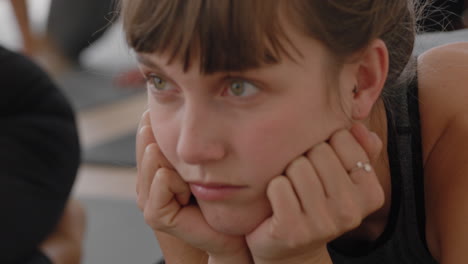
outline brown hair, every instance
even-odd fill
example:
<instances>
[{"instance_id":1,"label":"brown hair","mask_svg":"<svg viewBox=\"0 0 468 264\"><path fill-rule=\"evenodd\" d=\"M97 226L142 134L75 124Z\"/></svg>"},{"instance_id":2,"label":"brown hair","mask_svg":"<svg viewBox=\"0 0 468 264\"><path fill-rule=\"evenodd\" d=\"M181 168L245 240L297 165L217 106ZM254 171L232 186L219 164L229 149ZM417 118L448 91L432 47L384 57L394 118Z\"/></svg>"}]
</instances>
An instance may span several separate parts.
<instances>
[{"instance_id":1,"label":"brown hair","mask_svg":"<svg viewBox=\"0 0 468 264\"><path fill-rule=\"evenodd\" d=\"M283 43L290 43L281 27L279 15L284 13L290 22L306 34L322 42L338 62L343 63L354 54L367 46L373 39L380 38L385 42L389 50L390 64L386 87L394 87L411 58L415 36L415 4L410 0L234 0L122 0L122 12L124 29L129 45L138 52L171 52L171 59L182 59L186 69L190 66L190 61L195 53L200 57L200 70L205 73L220 71L237 71L255 67L265 64L278 62L282 55L288 55Z\"/></svg>"}]
</instances>

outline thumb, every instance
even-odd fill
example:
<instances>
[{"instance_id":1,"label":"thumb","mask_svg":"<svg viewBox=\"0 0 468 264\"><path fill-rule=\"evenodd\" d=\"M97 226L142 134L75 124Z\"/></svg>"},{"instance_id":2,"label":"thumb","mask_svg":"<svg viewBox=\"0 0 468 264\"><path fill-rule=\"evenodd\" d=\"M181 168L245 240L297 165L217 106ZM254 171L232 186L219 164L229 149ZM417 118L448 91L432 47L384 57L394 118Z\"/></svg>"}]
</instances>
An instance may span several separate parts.
<instances>
[{"instance_id":1,"label":"thumb","mask_svg":"<svg viewBox=\"0 0 468 264\"><path fill-rule=\"evenodd\" d=\"M371 132L368 128L361 123L354 123L350 130L352 134L358 142L361 145L368 155L371 162L376 161L380 155L383 145L382 141L379 137L375 132Z\"/></svg>"}]
</instances>

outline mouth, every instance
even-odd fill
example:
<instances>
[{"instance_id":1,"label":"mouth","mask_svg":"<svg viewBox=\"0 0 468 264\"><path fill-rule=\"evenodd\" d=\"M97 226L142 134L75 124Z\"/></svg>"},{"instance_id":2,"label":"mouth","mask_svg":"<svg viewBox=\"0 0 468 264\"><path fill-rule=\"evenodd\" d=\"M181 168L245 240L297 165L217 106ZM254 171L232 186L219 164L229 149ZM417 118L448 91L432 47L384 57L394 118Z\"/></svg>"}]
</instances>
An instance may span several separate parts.
<instances>
[{"instance_id":1,"label":"mouth","mask_svg":"<svg viewBox=\"0 0 468 264\"><path fill-rule=\"evenodd\" d=\"M219 201L226 200L234 196L241 191L246 188L246 186L215 183L206 183L190 182L189 184L192 194L198 199L206 201Z\"/></svg>"}]
</instances>

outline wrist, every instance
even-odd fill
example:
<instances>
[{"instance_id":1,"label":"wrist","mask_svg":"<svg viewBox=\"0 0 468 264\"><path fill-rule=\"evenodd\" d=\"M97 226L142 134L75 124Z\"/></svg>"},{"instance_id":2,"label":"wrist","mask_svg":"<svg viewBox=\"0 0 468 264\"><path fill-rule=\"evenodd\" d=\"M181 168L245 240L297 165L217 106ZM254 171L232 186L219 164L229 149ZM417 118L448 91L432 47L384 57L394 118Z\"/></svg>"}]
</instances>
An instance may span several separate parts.
<instances>
[{"instance_id":1,"label":"wrist","mask_svg":"<svg viewBox=\"0 0 468 264\"><path fill-rule=\"evenodd\" d=\"M217 255L209 254L208 264L240 264L238 263L247 264L252 264L254 263L250 253L248 250L243 250L234 254L224 255Z\"/></svg>"},{"instance_id":2,"label":"wrist","mask_svg":"<svg viewBox=\"0 0 468 264\"><path fill-rule=\"evenodd\" d=\"M314 254L310 254L308 251L308 254L298 254L287 257L275 259L267 259L257 258L253 257L255 264L282 264L286 263L291 264L333 264L333 263L327 249L325 248L319 251Z\"/></svg>"}]
</instances>

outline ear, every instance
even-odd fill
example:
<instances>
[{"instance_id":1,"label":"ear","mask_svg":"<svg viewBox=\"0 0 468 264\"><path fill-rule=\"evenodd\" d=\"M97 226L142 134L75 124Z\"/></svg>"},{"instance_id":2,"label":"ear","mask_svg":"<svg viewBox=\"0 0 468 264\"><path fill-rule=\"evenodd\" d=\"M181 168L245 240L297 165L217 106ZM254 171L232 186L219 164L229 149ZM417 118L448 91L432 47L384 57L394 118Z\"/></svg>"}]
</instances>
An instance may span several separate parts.
<instances>
[{"instance_id":1,"label":"ear","mask_svg":"<svg viewBox=\"0 0 468 264\"><path fill-rule=\"evenodd\" d=\"M353 93L352 112L352 118L355 120L362 120L368 117L370 114L374 104L380 96L388 74L389 60L388 50L385 43L380 39L376 39L361 53L355 65L357 66L356 77L356 86L354 91L350 91Z\"/></svg>"}]
</instances>

